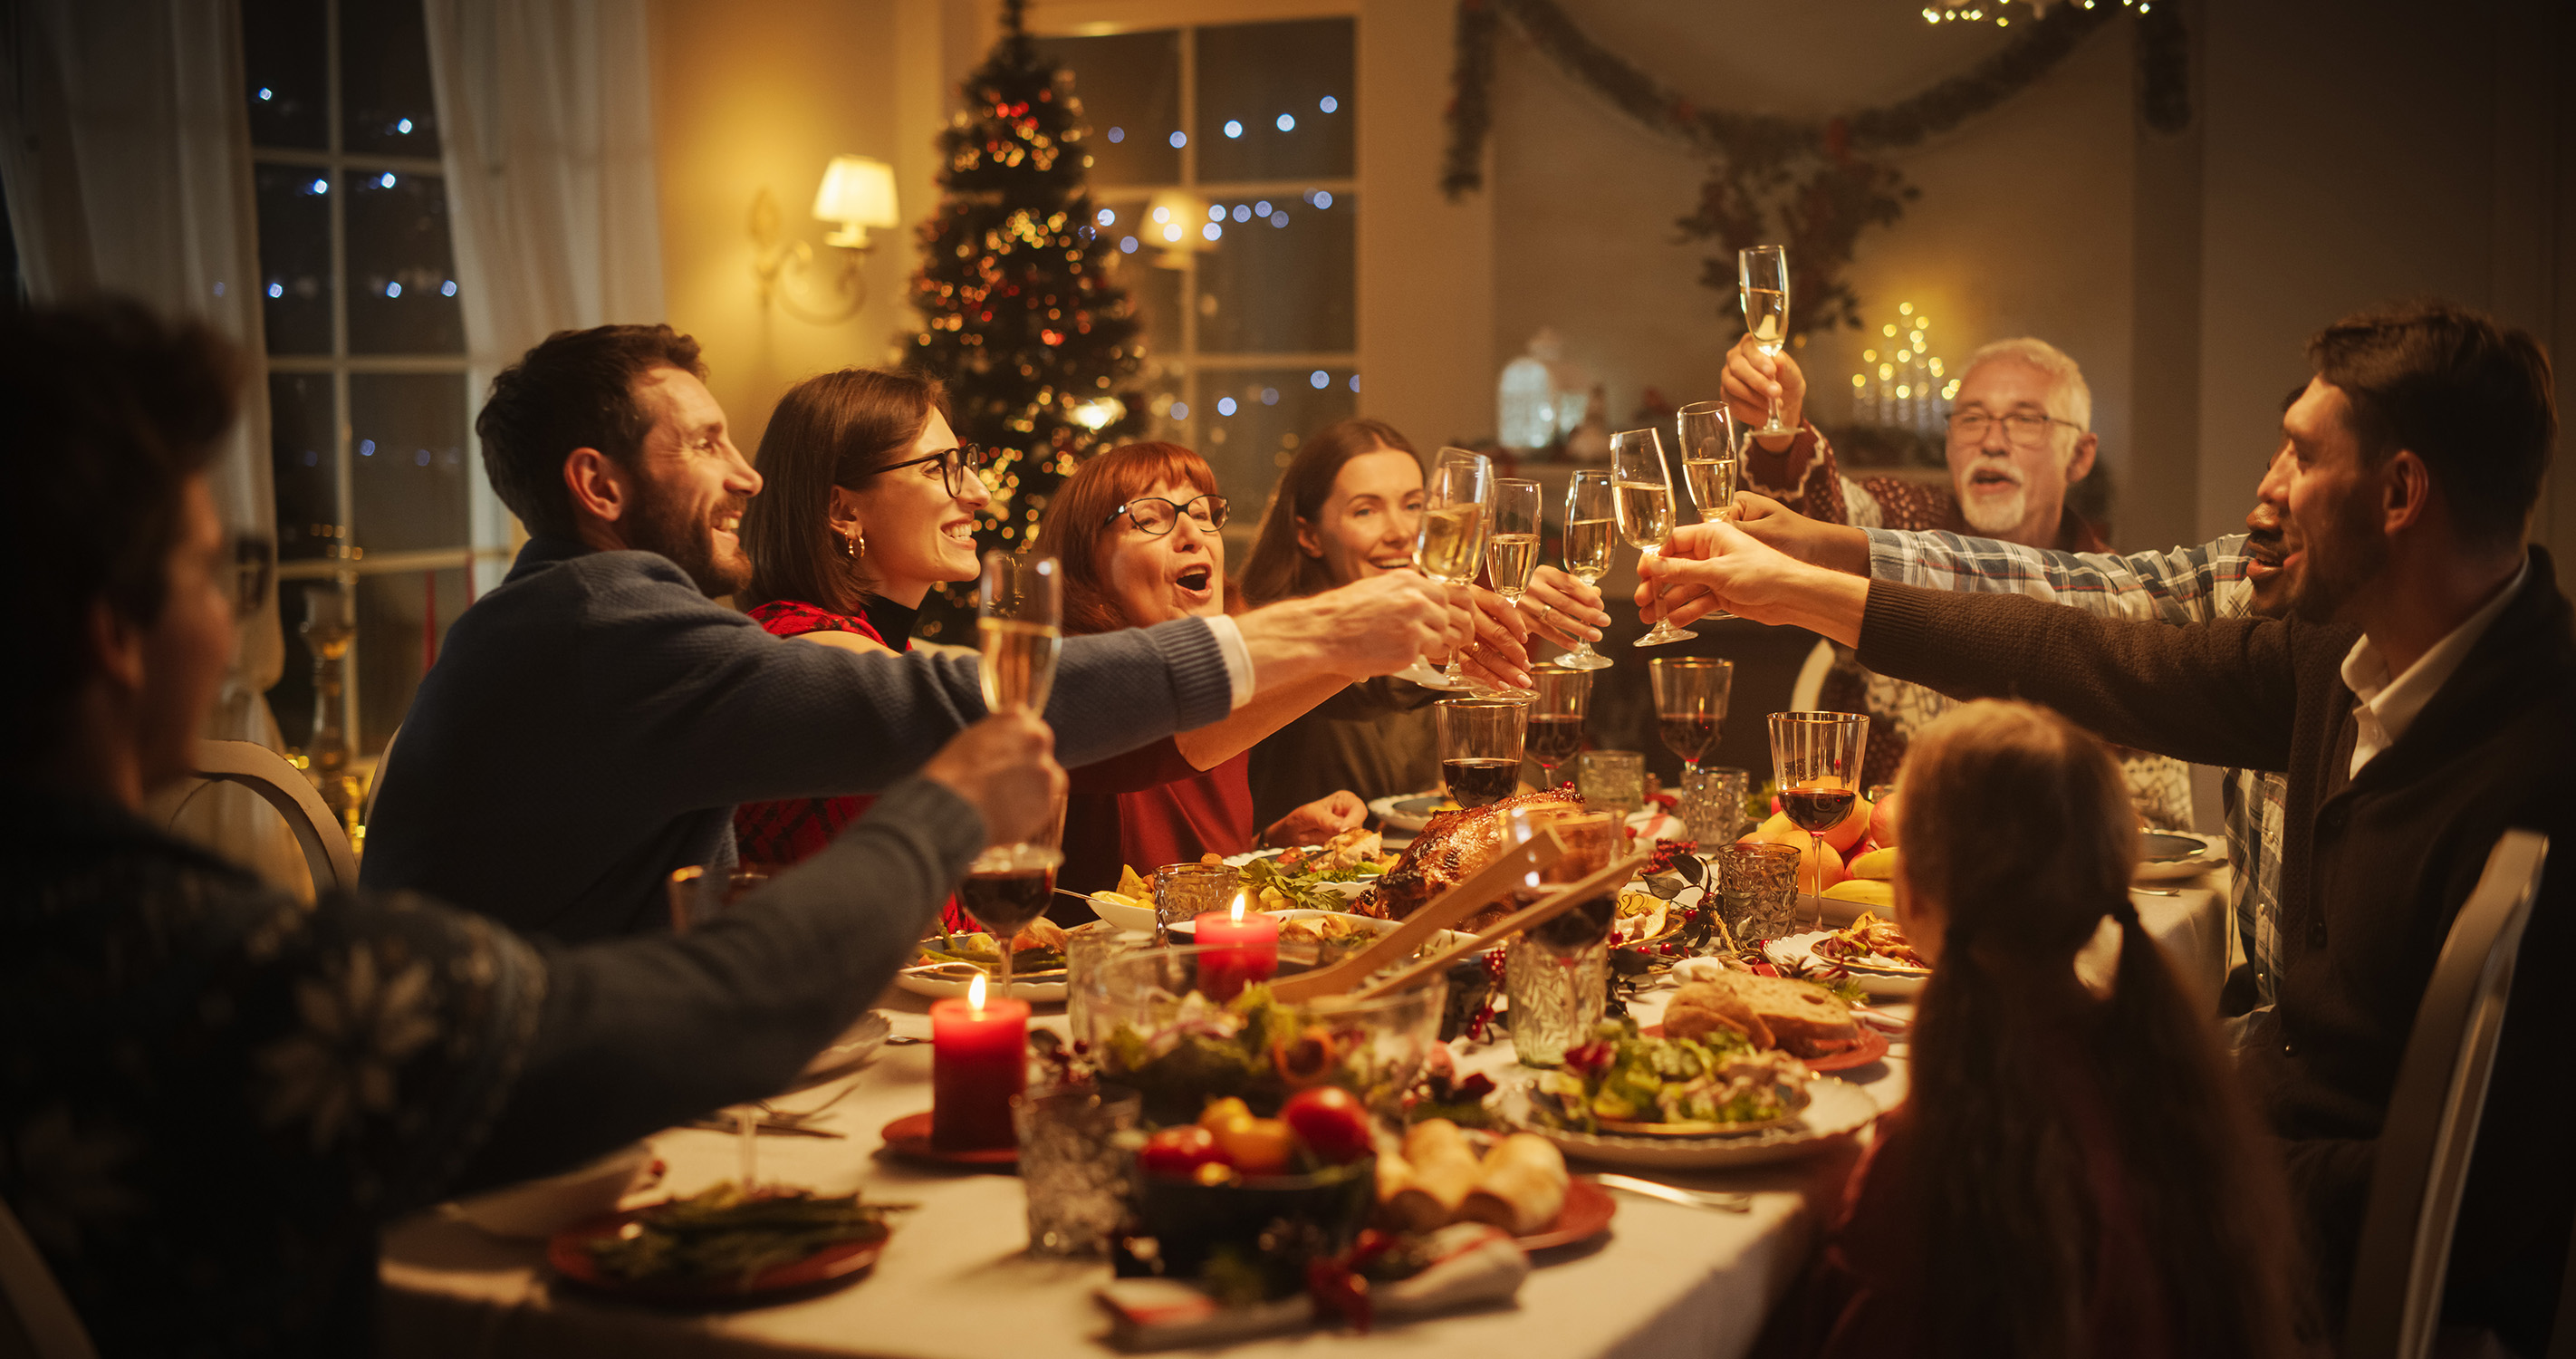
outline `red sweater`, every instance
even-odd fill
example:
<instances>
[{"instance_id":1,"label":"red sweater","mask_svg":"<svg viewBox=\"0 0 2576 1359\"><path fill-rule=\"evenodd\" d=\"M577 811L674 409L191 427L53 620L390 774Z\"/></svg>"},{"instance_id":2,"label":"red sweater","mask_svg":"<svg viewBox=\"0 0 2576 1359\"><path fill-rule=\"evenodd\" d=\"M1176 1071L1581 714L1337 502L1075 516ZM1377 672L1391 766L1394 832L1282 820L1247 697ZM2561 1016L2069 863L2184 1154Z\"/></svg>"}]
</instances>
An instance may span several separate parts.
<instances>
[{"instance_id":1,"label":"red sweater","mask_svg":"<svg viewBox=\"0 0 2576 1359\"><path fill-rule=\"evenodd\" d=\"M1067 889L1083 893L1116 887L1122 863L1148 875L1162 865L1199 860L1204 854L1233 855L1253 848L1256 836L1248 778L1248 750L1204 772L1192 768L1169 738L1128 754L1070 771L1071 786L1063 842L1066 858L1058 880ZM1065 902L1078 915L1079 903Z\"/></svg>"}]
</instances>

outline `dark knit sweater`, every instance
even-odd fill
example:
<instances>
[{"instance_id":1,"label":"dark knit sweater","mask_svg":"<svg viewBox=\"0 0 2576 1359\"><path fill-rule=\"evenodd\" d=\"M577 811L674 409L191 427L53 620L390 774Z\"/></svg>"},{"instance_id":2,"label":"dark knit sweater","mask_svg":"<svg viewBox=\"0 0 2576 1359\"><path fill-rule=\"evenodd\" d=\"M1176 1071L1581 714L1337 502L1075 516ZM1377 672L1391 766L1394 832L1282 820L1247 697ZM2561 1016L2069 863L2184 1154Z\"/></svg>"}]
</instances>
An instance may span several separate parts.
<instances>
[{"instance_id":1,"label":"dark knit sweater","mask_svg":"<svg viewBox=\"0 0 2576 1359\"><path fill-rule=\"evenodd\" d=\"M656 553L595 551L545 538L528 543L506 580L459 617L417 695L386 765L361 875L368 887L413 889L486 912L521 930L575 943L660 927L668 921L664 882L674 868L732 861L731 815L738 802L879 792L914 771L961 727L985 715L974 659L918 654L868 655L774 638L753 620L704 598L685 571ZM1065 765L1087 764L1225 716L1231 701L1223 651L1203 620L1185 619L1150 628L1066 640L1047 714Z\"/></svg>"},{"instance_id":2,"label":"dark knit sweater","mask_svg":"<svg viewBox=\"0 0 2576 1359\"><path fill-rule=\"evenodd\" d=\"M1864 665L1962 698L2012 696L2047 704L2111 741L2202 763L2285 771L2289 780L2281 884L2280 1047L2249 1055L2245 1072L2287 1151L2293 1188L2322 1259L2331 1317L2339 1311L2366 1196L2372 1153L2417 1008L2452 922L2503 830L2524 826L2551 836L2560 853L2533 909L2452 1257L2454 1315L2519 1328L2528 1318L2505 1315L2535 1287L2554 1290L2576 1192L2566 1150L2576 1131L2576 1054L2542 1003L2576 944L2576 875L2563 864L2576 839L2576 622L2546 553L2533 548L2527 582L2398 741L2349 778L2356 699L2339 675L2355 628L2239 618L2185 626L2106 619L2016 596L1950 594L1873 581L1860 641Z\"/></svg>"}]
</instances>

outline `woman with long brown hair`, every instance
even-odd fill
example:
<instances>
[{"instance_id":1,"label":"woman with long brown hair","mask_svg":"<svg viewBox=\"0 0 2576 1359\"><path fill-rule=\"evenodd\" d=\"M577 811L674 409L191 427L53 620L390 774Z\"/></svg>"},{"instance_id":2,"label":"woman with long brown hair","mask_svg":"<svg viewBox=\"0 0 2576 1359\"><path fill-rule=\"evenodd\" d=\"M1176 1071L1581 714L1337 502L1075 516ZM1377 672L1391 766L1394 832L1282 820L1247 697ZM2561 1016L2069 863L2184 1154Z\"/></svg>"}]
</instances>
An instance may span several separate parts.
<instances>
[{"instance_id":1,"label":"woman with long brown hair","mask_svg":"<svg viewBox=\"0 0 2576 1359\"><path fill-rule=\"evenodd\" d=\"M2139 829L2123 775L2105 746L2050 711L2026 704L1980 700L1928 726L1908 758L1896 907L1911 942L1936 967L1918 1002L1908 1102L1885 1118L1830 1237L1817 1288L1775 1320L1776 1348L1830 1355L2209 1356L2261 1359L2296 1353L2297 1248L2279 1165L2225 1067L2214 1026L2140 923L2128 893ZM2118 960L2106 985L2087 984L2076 960L2108 918L2118 926Z\"/></svg>"},{"instance_id":2,"label":"woman with long brown hair","mask_svg":"<svg viewBox=\"0 0 2576 1359\"><path fill-rule=\"evenodd\" d=\"M989 495L978 474L980 452L960 446L946 418L944 396L935 383L904 373L849 368L808 378L780 398L754 458L765 484L744 513L741 535L754 572L737 602L772 634L854 650L905 651L921 601L935 584L976 579L980 568L972 529ZM778 865L796 862L815 852L867 808L867 797L837 797L742 804L735 813L737 852L746 863Z\"/></svg>"},{"instance_id":3,"label":"woman with long brown hair","mask_svg":"<svg viewBox=\"0 0 2576 1359\"><path fill-rule=\"evenodd\" d=\"M1403 434L1384 421L1355 417L1330 424L1303 441L1279 480L1242 573L1242 592L1253 605L1310 595L1387 572L1411 568L1425 480L1416 450ZM1250 775L1256 817L1272 817L1333 789L1349 788L1366 800L1436 787L1439 773L1431 706L1443 693L1387 677L1354 685L1282 729L1254 750ZM1551 567L1541 566L1517 609L1480 589L1481 614L1571 647L1577 634L1594 641L1610 621L1598 591Z\"/></svg>"}]
</instances>

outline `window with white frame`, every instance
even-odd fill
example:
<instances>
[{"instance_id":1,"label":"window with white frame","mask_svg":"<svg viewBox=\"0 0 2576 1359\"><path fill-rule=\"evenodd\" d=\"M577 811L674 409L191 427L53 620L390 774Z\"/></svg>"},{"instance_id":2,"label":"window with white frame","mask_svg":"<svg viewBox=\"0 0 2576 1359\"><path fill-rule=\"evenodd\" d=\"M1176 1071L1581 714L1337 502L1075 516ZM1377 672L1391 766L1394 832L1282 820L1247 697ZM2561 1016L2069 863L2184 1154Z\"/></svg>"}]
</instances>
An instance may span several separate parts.
<instances>
[{"instance_id":1,"label":"window with white frame","mask_svg":"<svg viewBox=\"0 0 2576 1359\"><path fill-rule=\"evenodd\" d=\"M1356 218L1361 203L1354 68L1355 19L1339 16L1041 38L1040 49L1070 69L1091 130L1091 182L1102 231L1120 246L1118 280L1134 297L1146 335L1148 387L1159 436L1197 448L1244 511L1236 521L1247 534L1280 469L1306 434L1356 412L1360 375L1356 310Z\"/></svg>"},{"instance_id":2,"label":"window with white frame","mask_svg":"<svg viewBox=\"0 0 2576 1359\"><path fill-rule=\"evenodd\" d=\"M507 567L501 548L475 549L471 523L484 492L471 438L467 364L423 22L419 0L244 0L241 6L267 352L285 672L268 695L289 747L305 748L321 725L305 623L317 613L355 624L336 716L360 760L379 752L400 721L450 622Z\"/></svg>"}]
</instances>

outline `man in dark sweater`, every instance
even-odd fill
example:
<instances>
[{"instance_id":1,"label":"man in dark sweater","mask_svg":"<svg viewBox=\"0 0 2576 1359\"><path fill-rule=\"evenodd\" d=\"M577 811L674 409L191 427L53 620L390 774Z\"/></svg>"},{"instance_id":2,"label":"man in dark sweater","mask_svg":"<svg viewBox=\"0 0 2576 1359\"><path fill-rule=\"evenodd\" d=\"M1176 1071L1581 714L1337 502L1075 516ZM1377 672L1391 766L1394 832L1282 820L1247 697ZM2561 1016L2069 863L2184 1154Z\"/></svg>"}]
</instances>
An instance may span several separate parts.
<instances>
[{"instance_id":1,"label":"man in dark sweater","mask_svg":"<svg viewBox=\"0 0 2576 1359\"><path fill-rule=\"evenodd\" d=\"M786 642L715 601L749 579L737 529L761 479L730 441L693 341L664 327L612 326L552 336L499 376L476 426L493 487L533 534L507 578L457 619L386 760L361 876L367 886L417 889L567 942L622 936L666 922L665 881L675 868L733 862L731 811L742 802L880 792L918 767L942 742L984 713L975 660L917 654L872 655ZM1383 675L1474 634L1468 610L1418 575L1394 574L1374 593L1293 601L1234 618L1196 619L1066 641L1047 713L1068 763L1087 764L1218 719L1259 691L1326 674Z\"/></svg>"},{"instance_id":2,"label":"man in dark sweater","mask_svg":"<svg viewBox=\"0 0 2576 1359\"><path fill-rule=\"evenodd\" d=\"M2109 739L2199 762L2286 771L2289 783L2281 882L2280 1044L2249 1057L2245 1069L2284 1145L2332 1317L2340 1318L2377 1138L2418 1003L2452 922L2504 829L2526 826L2575 845L2576 623L2547 553L2523 541L2557 428L2547 359L2529 337L2454 308L2433 304L2339 321L2310 342L2317 375L2282 423L2294 461L2284 528L2293 617L2178 626L2102 618L2020 597L1954 595L1868 580L1793 561L1724 524L1687 529L1639 593L1661 590L1685 619L1717 603L1764 622L1793 622L1857 646L1866 664L1961 697L2012 694L2053 705ZM2576 1058L2542 1003L2550 969L2528 965L2518 972L2453 1252L2449 1312L2535 1350L2547 1333L2576 1195L2566 1146L2576 1122ZM2545 878L2522 948L2525 960L2563 959L2576 947L2576 872Z\"/></svg>"}]
</instances>

